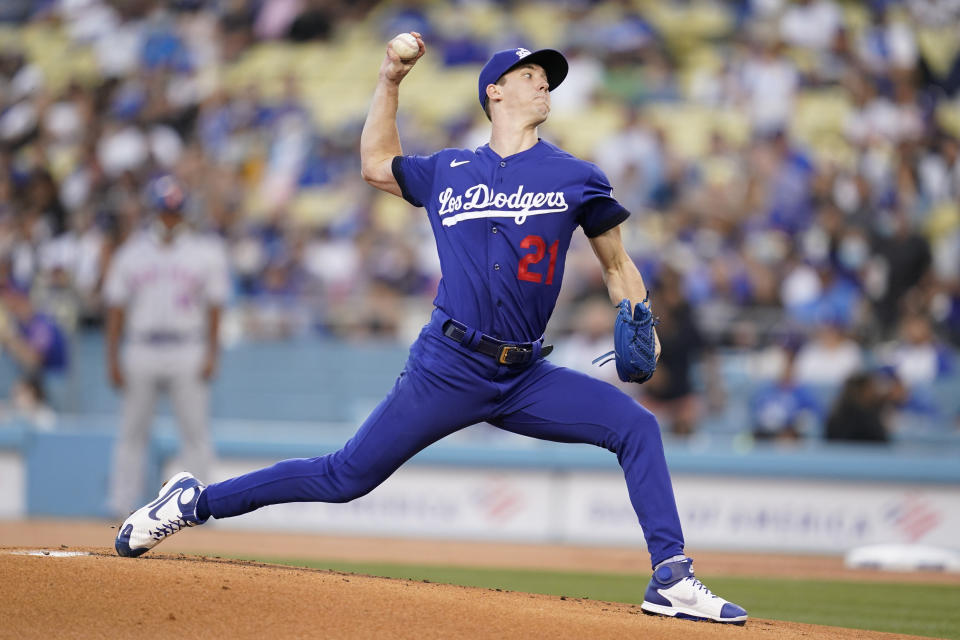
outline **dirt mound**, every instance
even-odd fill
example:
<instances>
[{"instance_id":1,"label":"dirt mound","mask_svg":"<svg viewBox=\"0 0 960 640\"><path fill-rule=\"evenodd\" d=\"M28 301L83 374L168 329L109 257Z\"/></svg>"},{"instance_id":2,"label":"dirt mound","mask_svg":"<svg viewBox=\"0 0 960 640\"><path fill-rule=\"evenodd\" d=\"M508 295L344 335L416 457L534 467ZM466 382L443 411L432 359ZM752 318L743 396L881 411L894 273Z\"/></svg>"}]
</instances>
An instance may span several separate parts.
<instances>
[{"instance_id":1,"label":"dirt mound","mask_svg":"<svg viewBox=\"0 0 960 640\"><path fill-rule=\"evenodd\" d=\"M773 639L803 637L809 639L894 638L890 634L753 619L744 627L679 621L643 615L636 605L455 586L197 556L154 553L136 559L118 558L111 549L60 546L38 553L38 548L0 547L0 638L124 637L279 638L552 638L591 639L637 637L675 640L679 631L688 635L694 628L696 638Z\"/></svg>"}]
</instances>

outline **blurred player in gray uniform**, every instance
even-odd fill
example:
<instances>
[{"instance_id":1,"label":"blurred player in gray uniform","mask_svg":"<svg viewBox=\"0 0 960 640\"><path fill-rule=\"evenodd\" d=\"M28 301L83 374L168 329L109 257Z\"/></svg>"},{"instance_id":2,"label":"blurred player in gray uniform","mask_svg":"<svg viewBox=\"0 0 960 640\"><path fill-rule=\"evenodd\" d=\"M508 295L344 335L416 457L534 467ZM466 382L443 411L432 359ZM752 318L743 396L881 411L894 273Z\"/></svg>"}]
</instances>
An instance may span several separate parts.
<instances>
[{"instance_id":1,"label":"blurred player in gray uniform","mask_svg":"<svg viewBox=\"0 0 960 640\"><path fill-rule=\"evenodd\" d=\"M180 430L183 465L208 472L214 454L209 431L209 383L217 369L220 310L229 295L230 287L225 246L218 238L203 236L190 230L182 217L186 195L178 180L166 175L151 183L150 198L157 214L149 227L131 236L117 251L108 269L103 292L107 305L107 361L111 383L123 394L122 421L115 446L109 499L112 512L125 515L141 502L145 478L145 458L158 393L168 392Z\"/></svg>"}]
</instances>

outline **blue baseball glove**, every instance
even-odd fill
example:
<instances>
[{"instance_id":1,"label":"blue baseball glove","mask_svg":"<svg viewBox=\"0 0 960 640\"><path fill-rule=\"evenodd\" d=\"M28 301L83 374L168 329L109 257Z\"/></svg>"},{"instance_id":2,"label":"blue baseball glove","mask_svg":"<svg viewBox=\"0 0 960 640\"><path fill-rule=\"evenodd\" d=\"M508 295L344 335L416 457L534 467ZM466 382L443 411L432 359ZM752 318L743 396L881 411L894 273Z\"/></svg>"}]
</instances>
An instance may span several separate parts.
<instances>
[{"instance_id":1,"label":"blue baseball glove","mask_svg":"<svg viewBox=\"0 0 960 640\"><path fill-rule=\"evenodd\" d=\"M614 359L616 363L617 372L620 379L625 382L643 383L651 378L657 366L655 327L660 321L652 314L647 296L643 301L632 308L630 300L624 299L620 302L614 330L614 350L599 357L592 362L601 366Z\"/></svg>"}]
</instances>

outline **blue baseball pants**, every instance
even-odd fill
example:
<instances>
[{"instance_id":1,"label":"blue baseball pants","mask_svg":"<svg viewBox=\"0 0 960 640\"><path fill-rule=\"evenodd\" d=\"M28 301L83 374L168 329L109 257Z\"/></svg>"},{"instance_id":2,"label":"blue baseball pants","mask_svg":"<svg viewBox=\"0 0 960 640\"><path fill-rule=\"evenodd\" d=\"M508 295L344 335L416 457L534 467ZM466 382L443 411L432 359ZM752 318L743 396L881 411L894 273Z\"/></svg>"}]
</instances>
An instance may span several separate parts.
<instances>
[{"instance_id":1,"label":"blue baseball pants","mask_svg":"<svg viewBox=\"0 0 960 640\"><path fill-rule=\"evenodd\" d=\"M615 453L625 475L629 496L644 534L653 565L683 552L682 532L658 425L654 415L614 386L584 374L538 359L525 366L503 366L488 356L469 350L442 334L442 325L449 317L438 309L412 346L408 361L391 391L341 450L320 457L280 461L275 465L208 486L205 498L213 518L235 517L267 505L294 502L347 502L371 492L412 456L438 440L469 425L484 421L507 431L549 441L594 444Z\"/></svg>"}]
</instances>

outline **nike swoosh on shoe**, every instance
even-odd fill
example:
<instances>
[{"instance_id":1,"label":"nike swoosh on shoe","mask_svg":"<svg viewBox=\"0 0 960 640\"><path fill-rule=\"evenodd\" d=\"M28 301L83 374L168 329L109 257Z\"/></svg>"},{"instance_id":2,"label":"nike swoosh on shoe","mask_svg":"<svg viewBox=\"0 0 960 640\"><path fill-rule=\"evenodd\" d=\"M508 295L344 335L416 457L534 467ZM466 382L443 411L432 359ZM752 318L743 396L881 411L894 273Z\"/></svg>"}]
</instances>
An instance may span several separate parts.
<instances>
[{"instance_id":1,"label":"nike swoosh on shoe","mask_svg":"<svg viewBox=\"0 0 960 640\"><path fill-rule=\"evenodd\" d=\"M153 508L148 512L148 516L153 520L159 521L161 519L157 515L158 511L170 501L174 496L178 496L183 493L182 487L174 486L165 494L157 499L153 504Z\"/></svg>"},{"instance_id":2,"label":"nike swoosh on shoe","mask_svg":"<svg viewBox=\"0 0 960 640\"><path fill-rule=\"evenodd\" d=\"M669 598L670 600L674 600L682 604L689 606L695 606L698 602L698 598L695 593L692 597L688 598L677 595L674 595Z\"/></svg>"}]
</instances>

